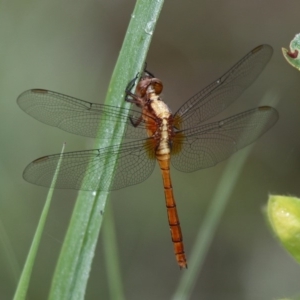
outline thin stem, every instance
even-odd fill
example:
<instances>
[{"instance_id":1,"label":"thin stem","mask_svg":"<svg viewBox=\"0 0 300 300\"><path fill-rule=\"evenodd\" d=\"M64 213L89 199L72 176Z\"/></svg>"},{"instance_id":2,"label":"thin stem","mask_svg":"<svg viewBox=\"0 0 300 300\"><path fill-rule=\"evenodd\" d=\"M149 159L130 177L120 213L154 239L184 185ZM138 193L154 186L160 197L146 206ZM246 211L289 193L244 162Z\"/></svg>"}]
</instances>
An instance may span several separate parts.
<instances>
[{"instance_id":1,"label":"thin stem","mask_svg":"<svg viewBox=\"0 0 300 300\"><path fill-rule=\"evenodd\" d=\"M39 221L29 252L27 256L25 264L21 274L17 288L14 296L14 300L22 300L27 298L27 293L35 260L42 236L47 218L49 211L54 191L55 182L56 182L59 170L61 163L61 159L60 159L57 166L52 182L51 187L48 192L46 201ZM64 151L65 145L64 143L61 153L65 152Z\"/></svg>"}]
</instances>

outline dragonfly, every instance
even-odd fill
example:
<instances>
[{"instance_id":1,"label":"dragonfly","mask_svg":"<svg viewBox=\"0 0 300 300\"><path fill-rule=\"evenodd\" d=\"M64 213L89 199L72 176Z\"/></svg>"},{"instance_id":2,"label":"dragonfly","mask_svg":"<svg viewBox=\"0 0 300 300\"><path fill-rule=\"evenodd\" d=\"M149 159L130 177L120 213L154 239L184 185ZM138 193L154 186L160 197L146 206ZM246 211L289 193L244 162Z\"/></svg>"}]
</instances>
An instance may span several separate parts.
<instances>
[{"instance_id":1,"label":"dragonfly","mask_svg":"<svg viewBox=\"0 0 300 300\"><path fill-rule=\"evenodd\" d=\"M272 56L273 50L270 45L260 45L252 50L223 75L189 99L173 114L161 96L163 86L162 81L146 70L141 76L130 81L125 90L125 100L137 106L140 109L129 109L89 102L44 89L33 89L25 91L18 97L17 102L21 109L34 118L42 122L74 134L96 138L99 125L102 119L108 124L123 124L125 127L124 138L133 140L98 149L70 152L44 156L33 161L24 169L23 176L26 181L37 185L50 187L58 162L61 162L55 188L95 191L113 191L143 182L151 175L157 161L161 170L169 225L176 259L180 268L187 268L187 262L180 223L175 201L170 173L170 165L183 172L191 172L211 167L224 160L240 149L254 142L274 125L278 119L278 113L274 108L267 106L257 107L218 121L207 123L206 121L221 112L231 104L249 87L262 71ZM99 182L99 173L106 168L115 168L114 178L102 178ZM117 157L117 166L113 161Z\"/></svg>"}]
</instances>

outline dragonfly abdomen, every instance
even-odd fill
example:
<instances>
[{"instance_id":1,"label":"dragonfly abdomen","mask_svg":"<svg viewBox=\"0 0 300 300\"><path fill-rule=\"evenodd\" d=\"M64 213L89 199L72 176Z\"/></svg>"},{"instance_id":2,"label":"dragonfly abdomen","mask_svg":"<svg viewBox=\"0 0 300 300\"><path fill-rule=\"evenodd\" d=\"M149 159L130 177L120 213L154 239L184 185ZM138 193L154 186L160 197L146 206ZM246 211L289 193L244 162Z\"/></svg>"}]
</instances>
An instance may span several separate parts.
<instances>
[{"instance_id":1,"label":"dragonfly abdomen","mask_svg":"<svg viewBox=\"0 0 300 300\"><path fill-rule=\"evenodd\" d=\"M157 159L162 173L165 198L167 210L168 219L172 241L173 242L175 255L180 268L187 268L187 263L184 250L183 239L181 231L180 223L177 211L175 199L174 197L172 184L170 174L170 158L166 159L168 155L157 155Z\"/></svg>"}]
</instances>

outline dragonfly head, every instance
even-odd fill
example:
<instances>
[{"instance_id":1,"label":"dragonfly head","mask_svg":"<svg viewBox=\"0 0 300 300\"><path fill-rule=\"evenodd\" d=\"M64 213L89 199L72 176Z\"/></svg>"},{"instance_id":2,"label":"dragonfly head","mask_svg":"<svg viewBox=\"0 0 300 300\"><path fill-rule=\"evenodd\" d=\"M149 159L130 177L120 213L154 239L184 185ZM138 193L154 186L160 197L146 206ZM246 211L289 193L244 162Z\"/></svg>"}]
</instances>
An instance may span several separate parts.
<instances>
[{"instance_id":1,"label":"dragonfly head","mask_svg":"<svg viewBox=\"0 0 300 300\"><path fill-rule=\"evenodd\" d=\"M157 95L161 94L162 90L163 90L163 86L162 82L158 78L154 78L146 75L141 78L137 86L136 91L141 97L145 96L145 95L150 93L154 93Z\"/></svg>"}]
</instances>

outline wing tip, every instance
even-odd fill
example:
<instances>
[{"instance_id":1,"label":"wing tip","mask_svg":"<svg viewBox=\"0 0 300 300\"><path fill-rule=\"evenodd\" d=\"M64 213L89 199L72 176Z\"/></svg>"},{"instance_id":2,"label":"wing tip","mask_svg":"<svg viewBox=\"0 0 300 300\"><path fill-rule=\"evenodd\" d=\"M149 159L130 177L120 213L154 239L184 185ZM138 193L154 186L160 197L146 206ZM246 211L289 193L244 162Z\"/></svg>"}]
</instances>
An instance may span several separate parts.
<instances>
[{"instance_id":1,"label":"wing tip","mask_svg":"<svg viewBox=\"0 0 300 300\"><path fill-rule=\"evenodd\" d=\"M261 44L263 45L260 45L256 47L252 50L251 51L252 54L255 54L261 51L270 52L270 57L272 56L273 52L273 47L271 45L265 44Z\"/></svg>"},{"instance_id":2,"label":"wing tip","mask_svg":"<svg viewBox=\"0 0 300 300\"><path fill-rule=\"evenodd\" d=\"M47 94L48 92L48 90L36 88L37 89L31 89L30 92L34 93Z\"/></svg>"}]
</instances>

